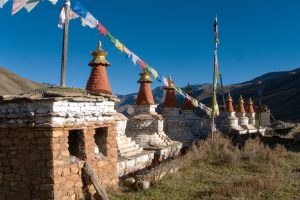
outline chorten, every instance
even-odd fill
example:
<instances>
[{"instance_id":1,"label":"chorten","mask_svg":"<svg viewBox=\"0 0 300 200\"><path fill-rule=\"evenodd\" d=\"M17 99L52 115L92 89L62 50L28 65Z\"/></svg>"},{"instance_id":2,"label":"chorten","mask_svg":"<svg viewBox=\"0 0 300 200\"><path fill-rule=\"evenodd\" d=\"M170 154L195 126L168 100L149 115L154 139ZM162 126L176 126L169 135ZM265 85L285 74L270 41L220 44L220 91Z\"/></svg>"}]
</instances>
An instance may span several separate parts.
<instances>
[{"instance_id":1,"label":"chorten","mask_svg":"<svg viewBox=\"0 0 300 200\"><path fill-rule=\"evenodd\" d=\"M206 137L208 133L206 128L204 128L206 119L203 118L202 122L201 119L199 116L198 117L194 111L195 110L195 106L192 103L192 101L186 98L185 97L184 102L182 108L182 114L184 118L186 128L186 132L188 132L197 137L205 138ZM193 96L192 89L189 82L185 88L185 92L191 97Z\"/></svg>"},{"instance_id":2,"label":"chorten","mask_svg":"<svg viewBox=\"0 0 300 200\"><path fill-rule=\"evenodd\" d=\"M255 120L255 116L254 105L252 100L250 97L248 104L247 114L246 115L249 119L249 125L251 125L255 126L256 121Z\"/></svg>"},{"instance_id":3,"label":"chorten","mask_svg":"<svg viewBox=\"0 0 300 200\"><path fill-rule=\"evenodd\" d=\"M230 94L229 93L226 101L226 111L227 117L226 115L227 119L227 124L226 124L228 128L228 129L231 133L232 130L238 131L239 132L244 130L239 126L238 122L238 118L235 115L235 111L233 106L233 102L232 98Z\"/></svg>"},{"instance_id":4,"label":"chorten","mask_svg":"<svg viewBox=\"0 0 300 200\"><path fill-rule=\"evenodd\" d=\"M246 118L246 113L244 105L244 101L242 95L240 95L236 116L238 117L239 121L240 122L238 122L240 126L244 129L248 129L249 120L247 116Z\"/></svg>"},{"instance_id":5,"label":"chorten","mask_svg":"<svg viewBox=\"0 0 300 200\"><path fill-rule=\"evenodd\" d=\"M185 98L182 108L182 110L186 110L184 111L188 110L191 111L195 109L195 108L192 103L192 101L186 98ZM193 93L192 92L192 88L189 84L188 82L188 84L185 88L185 92L190 96L192 97Z\"/></svg>"},{"instance_id":6,"label":"chorten","mask_svg":"<svg viewBox=\"0 0 300 200\"><path fill-rule=\"evenodd\" d=\"M107 75L106 68L111 64L106 60L106 56L109 54L107 52L103 51L102 46L100 41L99 40L98 47L95 51L91 52L92 57L93 55L93 59L89 64L92 68L92 70L89 79L87 83L86 90L96 95L99 94L107 94L112 95L112 92L110 84Z\"/></svg>"},{"instance_id":7,"label":"chorten","mask_svg":"<svg viewBox=\"0 0 300 200\"><path fill-rule=\"evenodd\" d=\"M154 151L145 151L133 140L125 135L126 126L129 119L122 114L117 112L112 113L113 117L116 122L116 131L117 151L118 155L117 160L117 173L119 177L126 175L126 174L134 172L147 167L151 164L154 157ZM98 49L92 52L93 60L89 64L92 68L91 74L87 84L86 90L96 95L103 94L107 96L112 94L112 92L109 81L106 71L106 67L110 66L110 63L105 59L108 53L103 51L102 46L100 41L98 44ZM129 163L136 163L133 165L127 164ZM107 105L114 107L114 105Z\"/></svg>"},{"instance_id":8,"label":"chorten","mask_svg":"<svg viewBox=\"0 0 300 200\"><path fill-rule=\"evenodd\" d=\"M235 113L233 106L233 101L231 95L230 97L230 93L227 98L226 105L226 112L231 113Z\"/></svg>"},{"instance_id":9,"label":"chorten","mask_svg":"<svg viewBox=\"0 0 300 200\"><path fill-rule=\"evenodd\" d=\"M173 141L165 134L164 129L164 120L162 116L158 114L155 110L157 106L154 101L152 93L151 86L152 81L150 75L147 71L143 71L140 75L140 79L138 81L140 87L136 103L133 107L134 107L134 112L129 118L126 129L126 135L133 138L137 143L145 149L150 149L156 150L156 155L160 160L171 156L172 155L177 155L182 146L180 142Z\"/></svg>"},{"instance_id":10,"label":"chorten","mask_svg":"<svg viewBox=\"0 0 300 200\"><path fill-rule=\"evenodd\" d=\"M167 86L163 88L166 90L165 100L164 98L163 108L178 108L178 104L175 94L174 88L174 84L172 80L170 75L169 74L168 81L168 86Z\"/></svg>"},{"instance_id":11,"label":"chorten","mask_svg":"<svg viewBox=\"0 0 300 200\"><path fill-rule=\"evenodd\" d=\"M250 133L255 133L257 132L255 116L254 105L252 100L250 97L248 104L248 106L246 116L248 119L248 126L247 126L249 134ZM260 130L262 134L264 134L264 130L262 129Z\"/></svg>"},{"instance_id":12,"label":"chorten","mask_svg":"<svg viewBox=\"0 0 300 200\"><path fill-rule=\"evenodd\" d=\"M136 103L138 105L153 105L155 104L154 101L150 84L152 83L152 81L150 75L147 71L142 71L144 72L140 73L141 78L138 81L139 84L140 82L140 87Z\"/></svg>"},{"instance_id":13,"label":"chorten","mask_svg":"<svg viewBox=\"0 0 300 200\"><path fill-rule=\"evenodd\" d=\"M162 114L165 120L164 123L164 129L166 133L172 140L176 140L182 142L184 146L188 146L193 141L194 137L190 132L191 131L186 131L185 126L185 122L183 116L179 114L179 110L177 100L175 94L174 88L174 84L170 76L168 78L168 86L164 87L166 91L165 97L162 109Z\"/></svg>"}]
</instances>

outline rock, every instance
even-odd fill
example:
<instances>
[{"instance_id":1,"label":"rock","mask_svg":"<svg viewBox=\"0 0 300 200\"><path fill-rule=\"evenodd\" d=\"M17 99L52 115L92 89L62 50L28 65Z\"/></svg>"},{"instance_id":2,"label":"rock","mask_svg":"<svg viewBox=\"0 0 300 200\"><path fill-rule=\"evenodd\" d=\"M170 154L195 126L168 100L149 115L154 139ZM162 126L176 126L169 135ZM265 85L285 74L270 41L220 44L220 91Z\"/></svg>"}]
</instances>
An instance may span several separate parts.
<instances>
[{"instance_id":1,"label":"rock","mask_svg":"<svg viewBox=\"0 0 300 200\"><path fill-rule=\"evenodd\" d=\"M137 185L138 189L143 190L148 190L150 187L150 182L145 180L137 182Z\"/></svg>"},{"instance_id":2,"label":"rock","mask_svg":"<svg viewBox=\"0 0 300 200\"><path fill-rule=\"evenodd\" d=\"M123 186L129 187L134 186L136 182L135 178L131 177L127 178L126 178L123 183L125 185Z\"/></svg>"}]
</instances>

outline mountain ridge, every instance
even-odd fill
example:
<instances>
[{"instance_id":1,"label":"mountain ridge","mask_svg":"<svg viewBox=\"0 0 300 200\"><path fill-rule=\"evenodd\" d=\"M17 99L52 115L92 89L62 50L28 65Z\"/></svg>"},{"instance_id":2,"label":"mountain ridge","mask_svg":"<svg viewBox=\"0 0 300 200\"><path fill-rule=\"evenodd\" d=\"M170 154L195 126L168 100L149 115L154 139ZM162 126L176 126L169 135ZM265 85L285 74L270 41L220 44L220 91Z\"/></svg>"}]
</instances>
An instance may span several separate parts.
<instances>
[{"instance_id":1,"label":"mountain ridge","mask_svg":"<svg viewBox=\"0 0 300 200\"><path fill-rule=\"evenodd\" d=\"M10 71L3 67L0 67L0 84L1 82L0 89L0 95L12 95L26 92L42 87L43 85L30 80L24 78Z\"/></svg>"},{"instance_id":2,"label":"mountain ridge","mask_svg":"<svg viewBox=\"0 0 300 200\"><path fill-rule=\"evenodd\" d=\"M257 77L245 82L234 84L224 86L224 93L226 94L230 93L234 100L235 105L236 104L240 95L243 95L246 103L251 96L255 103L257 105L259 101L260 93L262 93L262 104L266 105L270 108L272 113L275 117L277 119L289 121L300 122L300 100L300 67L289 71L270 72ZM193 97L209 106L212 92L212 85L205 83L192 85ZM115 105L119 112L125 113L129 105L135 104L136 93L125 95L120 95L119 97L121 101ZM156 102L161 108L164 97L163 87L161 86L153 89L153 95ZM219 104L223 104L221 95L220 94L220 89L218 89L218 97L217 97ZM183 97L177 94L179 105L182 105Z\"/></svg>"}]
</instances>

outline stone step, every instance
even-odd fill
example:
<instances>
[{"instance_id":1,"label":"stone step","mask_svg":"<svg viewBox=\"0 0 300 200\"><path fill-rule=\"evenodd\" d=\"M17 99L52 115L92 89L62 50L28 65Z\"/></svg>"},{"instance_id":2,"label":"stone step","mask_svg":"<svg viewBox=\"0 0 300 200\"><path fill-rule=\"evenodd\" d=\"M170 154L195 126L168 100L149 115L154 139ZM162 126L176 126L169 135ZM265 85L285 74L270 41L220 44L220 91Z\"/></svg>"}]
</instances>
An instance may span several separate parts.
<instances>
[{"instance_id":1,"label":"stone step","mask_svg":"<svg viewBox=\"0 0 300 200\"><path fill-rule=\"evenodd\" d=\"M130 137L122 136L121 137L117 137L117 144L119 145L126 144L131 142L131 138Z\"/></svg>"},{"instance_id":2,"label":"stone step","mask_svg":"<svg viewBox=\"0 0 300 200\"><path fill-rule=\"evenodd\" d=\"M136 149L140 148L138 144L135 144L135 145L128 148L120 149L118 149L118 151L120 154L127 153L128 152L138 150Z\"/></svg>"},{"instance_id":3,"label":"stone step","mask_svg":"<svg viewBox=\"0 0 300 200\"><path fill-rule=\"evenodd\" d=\"M141 153L143 150L142 146L141 148L140 146L139 148L133 151L128 152L124 153L121 154L122 157L127 157L134 156Z\"/></svg>"},{"instance_id":4,"label":"stone step","mask_svg":"<svg viewBox=\"0 0 300 200\"><path fill-rule=\"evenodd\" d=\"M125 149L136 145L136 142L134 141L132 141L128 143L118 144L118 149Z\"/></svg>"}]
</instances>

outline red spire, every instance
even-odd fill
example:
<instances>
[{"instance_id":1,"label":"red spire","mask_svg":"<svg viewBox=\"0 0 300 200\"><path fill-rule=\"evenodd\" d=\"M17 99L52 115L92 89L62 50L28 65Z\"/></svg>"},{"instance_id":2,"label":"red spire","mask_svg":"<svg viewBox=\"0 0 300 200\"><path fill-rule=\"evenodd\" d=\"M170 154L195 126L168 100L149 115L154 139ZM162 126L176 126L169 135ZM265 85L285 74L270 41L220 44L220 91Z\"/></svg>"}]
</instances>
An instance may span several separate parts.
<instances>
[{"instance_id":1,"label":"red spire","mask_svg":"<svg viewBox=\"0 0 300 200\"><path fill-rule=\"evenodd\" d=\"M101 42L99 42L97 50L92 52L91 55L93 56L93 60L88 64L92 67L92 70L89 79L87 83L86 90L92 93L97 94L102 94L100 93L108 94L112 95L112 92L106 71L106 67L111 65L107 62L106 57L108 53L103 51L102 49Z\"/></svg>"},{"instance_id":2,"label":"red spire","mask_svg":"<svg viewBox=\"0 0 300 200\"><path fill-rule=\"evenodd\" d=\"M233 104L232 103L233 101L231 96L230 95L229 93L226 103L226 112L231 112L229 113L234 112Z\"/></svg>"},{"instance_id":3,"label":"red spire","mask_svg":"<svg viewBox=\"0 0 300 200\"><path fill-rule=\"evenodd\" d=\"M192 101L186 98L185 97L184 102L182 108L182 110L194 110L195 108L192 103ZM189 82L185 89L186 93L190 96L192 97L192 95L193 95L191 90L192 90L191 86L189 84Z\"/></svg>"},{"instance_id":4,"label":"red spire","mask_svg":"<svg viewBox=\"0 0 300 200\"><path fill-rule=\"evenodd\" d=\"M175 94L173 82L171 79L171 78L169 74L168 82L168 86L167 86L164 88L166 91L165 99L163 105L164 108L178 108L178 104L177 101Z\"/></svg>"},{"instance_id":5,"label":"red spire","mask_svg":"<svg viewBox=\"0 0 300 200\"><path fill-rule=\"evenodd\" d=\"M249 102L248 109L248 113L254 113L254 105L252 100L250 97Z\"/></svg>"},{"instance_id":6,"label":"red spire","mask_svg":"<svg viewBox=\"0 0 300 200\"><path fill-rule=\"evenodd\" d=\"M245 113L244 102L242 95L240 95L239 101L238 108L237 112L241 113Z\"/></svg>"},{"instance_id":7,"label":"red spire","mask_svg":"<svg viewBox=\"0 0 300 200\"><path fill-rule=\"evenodd\" d=\"M152 83L152 81L148 72L144 71L142 72L144 73L140 73L141 78L139 79L138 83L140 83L140 88L137 99L136 104L139 105L153 105L155 104L154 101L151 88L150 83Z\"/></svg>"}]
</instances>

